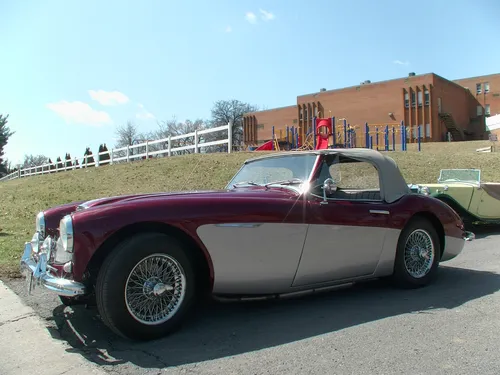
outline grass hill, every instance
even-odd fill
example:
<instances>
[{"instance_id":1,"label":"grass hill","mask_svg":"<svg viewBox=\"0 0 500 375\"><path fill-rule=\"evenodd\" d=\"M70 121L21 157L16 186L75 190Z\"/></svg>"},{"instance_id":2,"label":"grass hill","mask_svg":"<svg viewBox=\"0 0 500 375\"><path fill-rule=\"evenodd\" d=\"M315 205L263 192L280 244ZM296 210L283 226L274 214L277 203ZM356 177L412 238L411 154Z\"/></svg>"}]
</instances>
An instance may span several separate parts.
<instances>
[{"instance_id":1,"label":"grass hill","mask_svg":"<svg viewBox=\"0 0 500 375\"><path fill-rule=\"evenodd\" d=\"M141 192L173 191L197 189L218 189L223 187L246 159L264 154L263 152L240 152L231 154L199 154L137 161L132 163L83 169L30 177L0 183L0 278L19 276L19 262L24 242L30 240L34 230L35 215L41 210L56 205L78 200ZM422 143L422 152L417 152L416 144L410 144L406 152L387 152L398 164L408 183L428 183L436 181L441 168L481 168L484 181L500 182L500 152L490 153L476 153L475 149L492 145L488 140L469 142L435 143Z\"/></svg>"}]
</instances>

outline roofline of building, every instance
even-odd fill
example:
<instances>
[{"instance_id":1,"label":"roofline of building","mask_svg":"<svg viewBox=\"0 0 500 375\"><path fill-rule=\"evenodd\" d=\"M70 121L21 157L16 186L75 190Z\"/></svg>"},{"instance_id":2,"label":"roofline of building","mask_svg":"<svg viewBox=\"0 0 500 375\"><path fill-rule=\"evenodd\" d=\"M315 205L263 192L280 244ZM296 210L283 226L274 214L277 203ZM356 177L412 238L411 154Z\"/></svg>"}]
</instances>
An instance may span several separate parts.
<instances>
[{"instance_id":1,"label":"roofline of building","mask_svg":"<svg viewBox=\"0 0 500 375\"><path fill-rule=\"evenodd\" d=\"M298 98L315 95L318 94L330 93L332 92L344 90L356 88L362 86L374 85L391 82L406 79L410 79L424 76L429 75L435 75L435 73L429 72L431 73L426 73L413 76L409 76L380 81L368 83L366 84L361 84L350 86L335 89L323 91L319 91L311 93L299 95L296 97Z\"/></svg>"},{"instance_id":2,"label":"roofline of building","mask_svg":"<svg viewBox=\"0 0 500 375\"><path fill-rule=\"evenodd\" d=\"M500 73L493 73L491 74L483 75L471 77L462 78L451 80L455 82L457 81L468 80L469 80L485 78L489 78L495 76L499 76L500 74Z\"/></svg>"},{"instance_id":3,"label":"roofline of building","mask_svg":"<svg viewBox=\"0 0 500 375\"><path fill-rule=\"evenodd\" d=\"M252 115L250 114L259 113L273 111L280 110L288 108L292 108L293 107L297 108L297 104L292 105L286 106L285 106L268 109L257 111L250 112L244 113L245 114L242 116Z\"/></svg>"},{"instance_id":4,"label":"roofline of building","mask_svg":"<svg viewBox=\"0 0 500 375\"><path fill-rule=\"evenodd\" d=\"M434 75L442 80L446 81L456 86L462 88L460 89L469 90L460 84L452 80L447 79L437 74L433 73Z\"/></svg>"}]
</instances>

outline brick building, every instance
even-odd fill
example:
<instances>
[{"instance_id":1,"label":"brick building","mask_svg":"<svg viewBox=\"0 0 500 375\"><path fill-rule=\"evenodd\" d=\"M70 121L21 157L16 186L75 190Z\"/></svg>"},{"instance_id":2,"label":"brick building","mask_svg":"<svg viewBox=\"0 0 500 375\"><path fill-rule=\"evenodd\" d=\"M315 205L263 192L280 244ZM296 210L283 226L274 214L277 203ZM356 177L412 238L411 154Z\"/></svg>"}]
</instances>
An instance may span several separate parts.
<instances>
[{"instance_id":1,"label":"brick building","mask_svg":"<svg viewBox=\"0 0 500 375\"><path fill-rule=\"evenodd\" d=\"M249 146L259 145L272 138L272 126L278 139L285 140L287 126L297 128L300 138L305 140L305 134L312 129L312 117L336 117L337 133L344 118L356 131L358 145L364 147L364 124L368 123L372 135L386 125L399 127L402 120L407 127L407 142L411 143L416 141L418 125L421 125L421 136L423 142L447 141L447 135L451 134L453 140L467 140L488 139L488 132L485 123L485 117L500 113L500 74L468 78L451 81L433 73L418 75L410 73L407 77L379 82L365 81L355 86L332 90L322 89L316 93L298 96L296 105L244 114L244 132L245 144ZM399 134L395 142L401 142Z\"/></svg>"}]
</instances>

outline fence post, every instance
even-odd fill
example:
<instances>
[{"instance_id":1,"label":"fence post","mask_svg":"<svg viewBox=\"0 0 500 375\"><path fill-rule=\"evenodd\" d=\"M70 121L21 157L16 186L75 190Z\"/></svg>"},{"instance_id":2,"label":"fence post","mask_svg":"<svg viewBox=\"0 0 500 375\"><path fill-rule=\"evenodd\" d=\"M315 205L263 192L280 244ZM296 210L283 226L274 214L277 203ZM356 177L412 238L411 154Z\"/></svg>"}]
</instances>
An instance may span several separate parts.
<instances>
[{"instance_id":1,"label":"fence post","mask_svg":"<svg viewBox=\"0 0 500 375\"><path fill-rule=\"evenodd\" d=\"M75 156L73 163L73 170L77 169L76 168L76 163L77 159Z\"/></svg>"},{"instance_id":2,"label":"fence post","mask_svg":"<svg viewBox=\"0 0 500 375\"><path fill-rule=\"evenodd\" d=\"M317 134L317 120L316 116L313 116L313 148L316 149L317 145L317 138L316 140Z\"/></svg>"},{"instance_id":3,"label":"fence post","mask_svg":"<svg viewBox=\"0 0 500 375\"><path fill-rule=\"evenodd\" d=\"M336 122L335 117L332 117L332 132L333 148L336 148Z\"/></svg>"},{"instance_id":4,"label":"fence post","mask_svg":"<svg viewBox=\"0 0 500 375\"><path fill-rule=\"evenodd\" d=\"M385 151L389 151L389 129L388 125L386 125L385 132L385 140L386 138L385 145Z\"/></svg>"},{"instance_id":5,"label":"fence post","mask_svg":"<svg viewBox=\"0 0 500 375\"><path fill-rule=\"evenodd\" d=\"M344 141L344 148L348 147L347 146L347 139L346 141L347 133L347 123L345 118L343 121L343 125Z\"/></svg>"},{"instance_id":6,"label":"fence post","mask_svg":"<svg viewBox=\"0 0 500 375\"><path fill-rule=\"evenodd\" d=\"M369 127L367 122L365 122L365 140L366 148L370 148L370 142Z\"/></svg>"},{"instance_id":7,"label":"fence post","mask_svg":"<svg viewBox=\"0 0 500 375\"><path fill-rule=\"evenodd\" d=\"M198 131L199 130L195 129L194 134L194 148L195 146L194 151L196 153L198 153Z\"/></svg>"},{"instance_id":8,"label":"fence post","mask_svg":"<svg viewBox=\"0 0 500 375\"><path fill-rule=\"evenodd\" d=\"M149 140L146 140L146 159L149 159Z\"/></svg>"},{"instance_id":9,"label":"fence post","mask_svg":"<svg viewBox=\"0 0 500 375\"><path fill-rule=\"evenodd\" d=\"M126 152L127 150L126 159L127 163L129 162L130 158L130 150L129 145L127 145L127 149Z\"/></svg>"},{"instance_id":10,"label":"fence post","mask_svg":"<svg viewBox=\"0 0 500 375\"><path fill-rule=\"evenodd\" d=\"M168 138L168 154L167 154L169 158L171 155L171 135L169 135Z\"/></svg>"},{"instance_id":11,"label":"fence post","mask_svg":"<svg viewBox=\"0 0 500 375\"><path fill-rule=\"evenodd\" d=\"M228 153L230 153L232 152L233 138L233 132L232 134L233 126L233 122L231 119L228 124Z\"/></svg>"},{"instance_id":12,"label":"fence post","mask_svg":"<svg viewBox=\"0 0 500 375\"><path fill-rule=\"evenodd\" d=\"M114 164L113 163L114 155L114 149L112 148L110 152L110 165Z\"/></svg>"},{"instance_id":13,"label":"fence post","mask_svg":"<svg viewBox=\"0 0 500 375\"><path fill-rule=\"evenodd\" d=\"M405 151L406 149L406 130L404 125L404 121L402 119L400 123L401 135L401 151Z\"/></svg>"},{"instance_id":14,"label":"fence post","mask_svg":"<svg viewBox=\"0 0 500 375\"><path fill-rule=\"evenodd\" d=\"M395 151L395 145L396 141L395 132L395 128L393 125L392 130L392 151Z\"/></svg>"},{"instance_id":15,"label":"fence post","mask_svg":"<svg viewBox=\"0 0 500 375\"><path fill-rule=\"evenodd\" d=\"M418 125L418 151L421 151L421 125Z\"/></svg>"}]
</instances>

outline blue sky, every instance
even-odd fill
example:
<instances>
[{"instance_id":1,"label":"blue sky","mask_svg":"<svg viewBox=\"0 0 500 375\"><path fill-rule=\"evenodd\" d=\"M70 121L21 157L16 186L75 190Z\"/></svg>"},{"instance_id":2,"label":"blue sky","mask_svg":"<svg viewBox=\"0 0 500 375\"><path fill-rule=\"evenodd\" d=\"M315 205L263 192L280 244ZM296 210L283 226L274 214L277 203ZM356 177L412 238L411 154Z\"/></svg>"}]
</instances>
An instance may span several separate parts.
<instances>
[{"instance_id":1,"label":"blue sky","mask_svg":"<svg viewBox=\"0 0 500 375\"><path fill-rule=\"evenodd\" d=\"M187 0L183 1L157 0L128 1L104 0L2 0L0 4L0 40L2 63L0 70L0 113L9 114L9 126L15 133L6 148L6 158L19 163L25 154L44 154L53 160L69 151L72 156L82 156L87 146L95 153L101 142L113 147L116 127L131 119L144 131L153 130L161 120L208 118L214 101L222 99L235 99L270 108L295 104L297 95L315 92L323 87L331 89L354 85L366 79L372 82L404 76L411 72L419 74L433 72L452 79L500 72L498 43L500 2L496 0L441 0L410 2L361 0L356 2L328 0L306 1Z\"/></svg>"}]
</instances>

